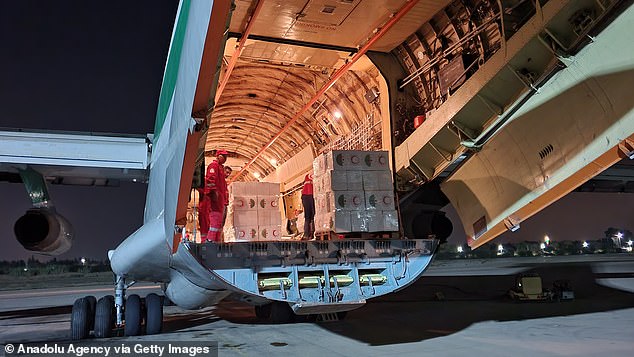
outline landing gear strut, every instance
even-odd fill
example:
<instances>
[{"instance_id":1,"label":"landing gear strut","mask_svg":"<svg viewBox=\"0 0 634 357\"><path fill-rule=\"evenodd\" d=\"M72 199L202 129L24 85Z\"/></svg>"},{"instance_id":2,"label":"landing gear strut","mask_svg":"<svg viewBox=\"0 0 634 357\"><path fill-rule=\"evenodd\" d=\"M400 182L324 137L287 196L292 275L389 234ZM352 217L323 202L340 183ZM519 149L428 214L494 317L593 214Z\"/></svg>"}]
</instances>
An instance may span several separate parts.
<instances>
[{"instance_id":1,"label":"landing gear strut","mask_svg":"<svg viewBox=\"0 0 634 357\"><path fill-rule=\"evenodd\" d=\"M133 294L126 297L126 290L135 283L126 284L124 277L116 276L115 296L108 295L101 298L97 301L94 296L87 296L76 300L73 305L71 316L71 339L76 340L88 338L92 330L96 338L107 338L112 337L117 329L122 330L125 336L135 336L145 334L157 334L162 331L163 323L163 298L155 293L148 294L144 300L138 294Z\"/></svg>"}]
</instances>

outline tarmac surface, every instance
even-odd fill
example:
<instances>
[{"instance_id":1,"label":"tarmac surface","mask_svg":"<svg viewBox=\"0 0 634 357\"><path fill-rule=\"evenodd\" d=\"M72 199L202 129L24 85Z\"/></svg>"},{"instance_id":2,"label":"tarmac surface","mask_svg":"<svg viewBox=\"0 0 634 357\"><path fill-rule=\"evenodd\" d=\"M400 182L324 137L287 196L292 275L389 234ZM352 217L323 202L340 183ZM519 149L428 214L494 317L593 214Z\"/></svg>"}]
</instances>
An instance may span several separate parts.
<instances>
[{"instance_id":1,"label":"tarmac surface","mask_svg":"<svg viewBox=\"0 0 634 357\"><path fill-rule=\"evenodd\" d=\"M371 300L362 308L349 312L345 320L275 325L256 319L251 306L236 301L224 301L218 305L193 312L166 305L164 331L161 335L132 337L113 337L108 342L151 341L218 341L219 356L299 355L304 356L419 356L423 355L452 356L631 356L634 348L634 256L624 256L521 258L506 259L437 261L417 282L402 291ZM69 343L70 310L74 299L87 295L101 296L113 293L110 286L6 291L0 293L0 344L23 342ZM516 302L508 298L507 291L515 285L515 275L521 272L535 272L541 274L544 288L551 287L555 280L569 279L576 295L574 300L557 302ZM134 292L143 296L148 293L160 291L158 285L134 285ZM89 344L104 340L88 339L85 343Z\"/></svg>"}]
</instances>

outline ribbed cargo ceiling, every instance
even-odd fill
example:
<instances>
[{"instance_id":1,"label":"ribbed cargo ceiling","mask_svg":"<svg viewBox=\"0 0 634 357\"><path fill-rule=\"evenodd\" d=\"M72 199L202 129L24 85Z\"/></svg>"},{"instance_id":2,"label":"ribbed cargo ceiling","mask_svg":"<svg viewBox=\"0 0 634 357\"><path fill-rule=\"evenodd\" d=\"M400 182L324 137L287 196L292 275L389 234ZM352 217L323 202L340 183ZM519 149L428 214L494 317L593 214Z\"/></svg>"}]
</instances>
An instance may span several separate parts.
<instances>
[{"instance_id":1,"label":"ribbed cargo ceiling","mask_svg":"<svg viewBox=\"0 0 634 357\"><path fill-rule=\"evenodd\" d=\"M308 101L328 80L334 72L355 54L344 50L361 47L406 1L372 0L337 1L319 0L260 0L265 2L253 25L251 35L268 40L248 40L240 58L212 114L207 139L206 152L222 147L231 153L229 164L237 169L252 158ZM309 144L318 149L341 134L346 134L376 108L363 97L367 91L378 86L378 69L368 65L355 67L347 73L252 165L249 170L264 175L274 169L271 158L281 164ZM450 2L444 1L421 1L379 41L370 50L388 52L401 43L424 22ZM238 1L229 28L230 32L239 34L244 32L257 1ZM227 61L234 54L236 39L229 39L225 53ZM313 44L306 46L284 43L290 40ZM335 46L331 49L315 48L314 44ZM335 111L341 112L341 119L334 115ZM251 175L240 180L253 180Z\"/></svg>"}]
</instances>

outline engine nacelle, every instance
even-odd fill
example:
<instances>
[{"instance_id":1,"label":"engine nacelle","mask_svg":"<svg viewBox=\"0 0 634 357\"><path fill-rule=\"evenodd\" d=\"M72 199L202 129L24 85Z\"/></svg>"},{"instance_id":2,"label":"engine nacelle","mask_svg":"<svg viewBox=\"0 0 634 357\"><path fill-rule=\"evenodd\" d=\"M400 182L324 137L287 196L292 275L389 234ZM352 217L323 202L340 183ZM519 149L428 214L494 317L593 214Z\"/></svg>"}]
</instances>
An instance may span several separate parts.
<instances>
[{"instance_id":1,"label":"engine nacelle","mask_svg":"<svg viewBox=\"0 0 634 357\"><path fill-rule=\"evenodd\" d=\"M19 218L14 225L14 232L17 239L27 250L34 251L49 255L59 255L69 250L72 244L73 232L72 225L62 216L57 213L54 209L48 208L34 208L27 211L25 215Z\"/></svg>"}]
</instances>

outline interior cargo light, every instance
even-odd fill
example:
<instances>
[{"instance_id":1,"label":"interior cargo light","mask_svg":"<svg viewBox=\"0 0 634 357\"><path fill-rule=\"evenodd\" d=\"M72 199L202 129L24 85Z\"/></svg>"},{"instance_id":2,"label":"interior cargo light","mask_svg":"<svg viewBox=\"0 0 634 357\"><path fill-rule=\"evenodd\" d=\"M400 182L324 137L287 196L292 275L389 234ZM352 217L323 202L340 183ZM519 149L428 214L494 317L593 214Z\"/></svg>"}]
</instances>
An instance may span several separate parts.
<instances>
[{"instance_id":1,"label":"interior cargo light","mask_svg":"<svg viewBox=\"0 0 634 357\"><path fill-rule=\"evenodd\" d=\"M336 119L340 119L342 117L342 113L341 112L337 110L338 111L333 112L335 113L333 114Z\"/></svg>"}]
</instances>

